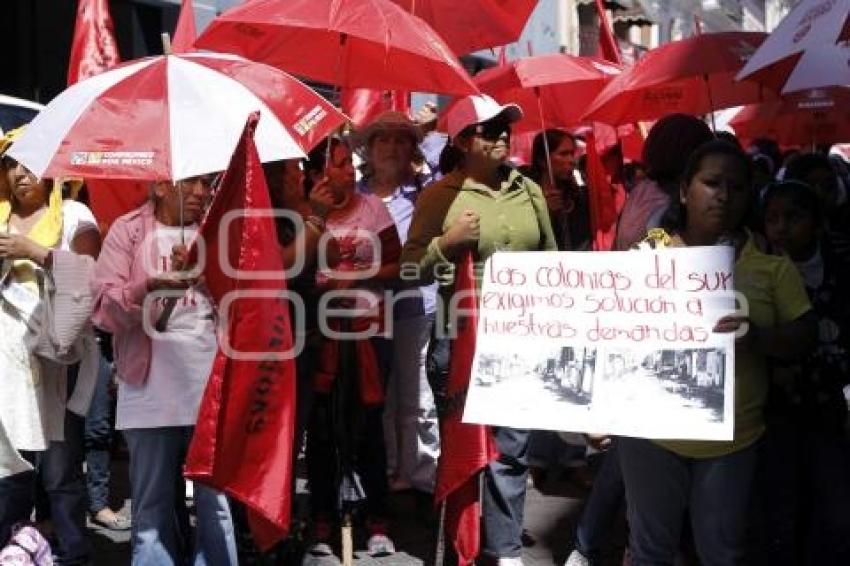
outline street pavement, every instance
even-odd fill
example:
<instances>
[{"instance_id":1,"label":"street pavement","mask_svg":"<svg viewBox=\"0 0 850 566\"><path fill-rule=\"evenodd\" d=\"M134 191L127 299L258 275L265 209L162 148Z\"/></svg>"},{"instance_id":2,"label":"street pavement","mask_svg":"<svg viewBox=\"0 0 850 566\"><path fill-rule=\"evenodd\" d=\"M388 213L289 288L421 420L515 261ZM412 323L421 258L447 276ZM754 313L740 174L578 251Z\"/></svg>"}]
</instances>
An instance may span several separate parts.
<instances>
[{"instance_id":1,"label":"street pavement","mask_svg":"<svg viewBox=\"0 0 850 566\"><path fill-rule=\"evenodd\" d=\"M542 484L542 491L534 488L530 481L527 498L525 524L527 530L523 559L526 566L562 565L572 549L576 523L588 491L582 482L573 481L566 472ZM391 534L398 551L395 555L373 559L365 554L362 537L355 532L356 564L363 566L433 565L436 549L437 521L428 504L410 494L393 494L390 502L391 514ZM113 532L91 524L90 534L94 552L94 566L117 566L129 564L129 532ZM127 460L113 461L113 478L112 493L114 506L129 514ZM606 545L602 559L602 566L620 565L624 542L624 520L620 516ZM295 509L304 507L306 485L302 478L298 483L299 500ZM263 561L243 560L242 564L275 564L273 559Z\"/></svg>"}]
</instances>

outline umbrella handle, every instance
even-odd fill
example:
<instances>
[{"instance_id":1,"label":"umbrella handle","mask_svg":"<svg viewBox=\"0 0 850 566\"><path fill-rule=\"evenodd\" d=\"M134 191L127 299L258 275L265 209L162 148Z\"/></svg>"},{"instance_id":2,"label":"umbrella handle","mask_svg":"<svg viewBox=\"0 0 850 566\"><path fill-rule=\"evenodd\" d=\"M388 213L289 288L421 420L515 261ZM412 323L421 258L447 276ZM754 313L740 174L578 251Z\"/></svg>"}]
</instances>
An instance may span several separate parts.
<instances>
[{"instance_id":1,"label":"umbrella handle","mask_svg":"<svg viewBox=\"0 0 850 566\"><path fill-rule=\"evenodd\" d=\"M538 112L541 123L541 129L544 145L544 150L546 159L549 181L553 191L556 189L554 175L552 171L551 154L547 136L546 133L546 129L545 120L542 107L542 102L539 87L534 87L534 91L537 101Z\"/></svg>"},{"instance_id":2,"label":"umbrella handle","mask_svg":"<svg viewBox=\"0 0 850 566\"><path fill-rule=\"evenodd\" d=\"M342 557L343 566L353 566L354 548L353 542L352 521L351 513L346 513L343 518L341 527Z\"/></svg>"}]
</instances>

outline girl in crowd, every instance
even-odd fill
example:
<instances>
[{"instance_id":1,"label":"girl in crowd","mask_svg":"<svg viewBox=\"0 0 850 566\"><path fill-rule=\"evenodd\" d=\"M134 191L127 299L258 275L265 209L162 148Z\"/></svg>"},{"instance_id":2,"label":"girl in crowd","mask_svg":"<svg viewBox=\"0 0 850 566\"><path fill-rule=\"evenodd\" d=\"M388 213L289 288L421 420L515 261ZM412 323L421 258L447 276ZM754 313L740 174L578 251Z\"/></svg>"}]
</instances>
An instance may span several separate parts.
<instances>
[{"instance_id":1,"label":"girl in crowd","mask_svg":"<svg viewBox=\"0 0 850 566\"><path fill-rule=\"evenodd\" d=\"M81 375L69 399L65 364L36 354L31 348L31 320L39 303L48 300L43 282L52 279L58 287L63 277L84 273L92 265L79 256L96 257L100 248L100 235L93 214L84 204L62 199L62 184L39 178L6 154L2 158L2 171L9 198L0 202L0 257L2 264L3 296L0 318L0 417L0 444L7 442L13 452L0 455L0 547L7 541L14 523L28 520L34 504L35 478L34 468L39 471L43 486L49 498L59 540L58 554L63 562L71 564L88 560L89 549L85 533L85 492L82 473L82 415L87 411L91 390ZM55 252L71 253L74 261L72 272L57 271L58 260ZM85 320L89 314L88 310L78 313L59 313L55 316L78 316ZM72 292L88 293L85 281Z\"/></svg>"},{"instance_id":2,"label":"girl in crowd","mask_svg":"<svg viewBox=\"0 0 850 566\"><path fill-rule=\"evenodd\" d=\"M736 332L747 321L749 329L735 344L735 425L733 442L685 441L658 441L621 437L617 443L626 492L632 562L635 566L674 564L682 530L682 518L688 510L699 559L704 565L730 566L743 563L748 507L757 455L756 445L765 428L763 410L767 400L768 358L792 360L808 352L815 338L814 314L797 271L788 258L766 255L757 249L744 225L752 182L750 159L739 148L722 141L713 141L698 148L690 158L684 172L678 199L661 221L670 234L651 236L666 246L732 245L735 250L735 287L748 300L748 319L730 316L719 320L715 332Z\"/></svg>"},{"instance_id":3,"label":"girl in crowd","mask_svg":"<svg viewBox=\"0 0 850 566\"><path fill-rule=\"evenodd\" d=\"M850 258L837 252L827 236L824 202L810 186L792 180L771 184L764 195L764 229L771 251L790 257L802 277L818 323L817 347L800 364L773 365L767 433L763 450L761 509L765 520L765 539L769 544L763 553L766 564L850 564L850 513L850 466L846 428L848 411L843 389L850 381L850 300L846 291L850 285Z\"/></svg>"},{"instance_id":4,"label":"girl in crowd","mask_svg":"<svg viewBox=\"0 0 850 566\"><path fill-rule=\"evenodd\" d=\"M446 311L451 302L454 266L470 251L479 266L496 251L556 250L557 246L542 191L535 183L504 164L505 152L499 145L510 133L510 124L521 117L521 111L514 105L501 106L487 95L476 95L459 100L446 114L448 130L455 151L452 172L428 188L419 198L402 256L405 272L417 271L421 283L440 280L437 323L429 354L429 375L440 418L444 418L447 411L446 387L451 349ZM523 511L528 473L527 454L529 431L493 426L492 431L500 456L485 468L483 486L483 535L481 551L487 558L501 565L521 564Z\"/></svg>"},{"instance_id":5,"label":"girl in crowd","mask_svg":"<svg viewBox=\"0 0 850 566\"><path fill-rule=\"evenodd\" d=\"M315 395L308 427L306 452L313 518L313 544L305 556L305 564L332 558L331 542L333 521L337 514L339 501L350 501L355 486L363 485L368 534L367 549L373 555L391 554L396 551L388 535L386 500L388 487L383 425L384 384L389 371L391 351L381 326L385 318L383 297L386 284L399 278L398 259L401 247L393 220L380 198L356 192L352 152L346 141L333 138L311 151L307 167L313 192L327 186L334 196L327 221L317 228L327 231L336 242L339 258L333 267L320 264L316 280L317 291L326 295L318 301L319 328L325 331L314 362L313 385ZM344 407L335 402L334 388L340 371L353 371L356 385ZM353 421L339 422L343 415L354 416ZM346 361L346 352L350 352L356 361ZM350 311L350 316L333 314ZM378 334L370 337L370 327ZM345 296L333 295L345 291Z\"/></svg>"}]
</instances>

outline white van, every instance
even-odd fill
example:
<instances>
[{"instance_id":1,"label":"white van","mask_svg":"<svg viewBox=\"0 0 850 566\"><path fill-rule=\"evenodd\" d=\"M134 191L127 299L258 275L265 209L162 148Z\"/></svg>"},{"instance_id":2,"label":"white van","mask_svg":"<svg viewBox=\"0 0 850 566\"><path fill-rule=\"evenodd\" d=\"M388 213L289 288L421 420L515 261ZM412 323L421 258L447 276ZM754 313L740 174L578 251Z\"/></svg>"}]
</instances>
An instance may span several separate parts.
<instances>
[{"instance_id":1,"label":"white van","mask_svg":"<svg viewBox=\"0 0 850 566\"><path fill-rule=\"evenodd\" d=\"M33 119L44 106L35 102L0 94L0 134L28 123Z\"/></svg>"}]
</instances>

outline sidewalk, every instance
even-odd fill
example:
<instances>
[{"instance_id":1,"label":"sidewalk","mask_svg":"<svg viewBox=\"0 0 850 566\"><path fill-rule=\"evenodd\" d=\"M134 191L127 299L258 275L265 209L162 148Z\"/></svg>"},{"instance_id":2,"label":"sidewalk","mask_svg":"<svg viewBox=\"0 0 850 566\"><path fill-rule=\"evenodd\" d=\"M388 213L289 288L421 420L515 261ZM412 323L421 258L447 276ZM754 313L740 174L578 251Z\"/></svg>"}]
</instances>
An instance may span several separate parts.
<instances>
[{"instance_id":1,"label":"sidewalk","mask_svg":"<svg viewBox=\"0 0 850 566\"><path fill-rule=\"evenodd\" d=\"M528 536L523 557L526 566L562 565L572 548L575 528L586 492L564 478L557 478L543 486L545 494L530 485L527 498L525 522ZM399 551L393 556L375 559L358 552L356 563L363 566L432 565L436 548L436 522L428 522L422 508L410 495L400 494L391 497L392 521L391 534ZM129 564L129 532L114 532L90 525L91 538L94 551L94 566L117 566ZM127 461L113 461L113 502L124 501L123 512L129 513ZM615 529L602 560L602 566L620 566L625 539L624 523L621 517ZM299 480L299 494L304 495L304 480Z\"/></svg>"}]
</instances>

